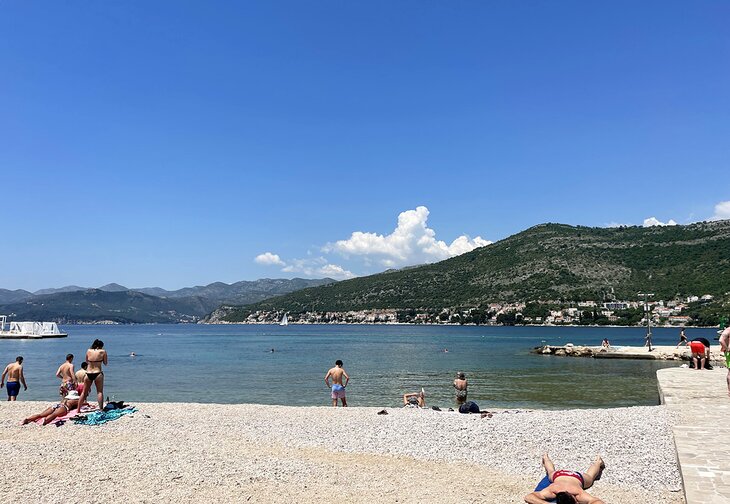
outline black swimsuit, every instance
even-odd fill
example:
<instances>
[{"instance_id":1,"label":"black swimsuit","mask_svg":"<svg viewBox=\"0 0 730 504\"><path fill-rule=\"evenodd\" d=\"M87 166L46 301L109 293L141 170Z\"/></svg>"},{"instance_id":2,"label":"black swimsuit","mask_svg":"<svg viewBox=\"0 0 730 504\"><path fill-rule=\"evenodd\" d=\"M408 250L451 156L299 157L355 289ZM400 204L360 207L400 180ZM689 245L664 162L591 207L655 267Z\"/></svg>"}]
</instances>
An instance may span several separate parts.
<instances>
[{"instance_id":1,"label":"black swimsuit","mask_svg":"<svg viewBox=\"0 0 730 504\"><path fill-rule=\"evenodd\" d=\"M87 372L86 376L88 377L90 381L94 382L96 378L100 375L104 376L102 371L99 372ZM92 360L87 361L90 363L94 362L95 363L99 363L103 362L103 358L102 360L90 361Z\"/></svg>"}]
</instances>

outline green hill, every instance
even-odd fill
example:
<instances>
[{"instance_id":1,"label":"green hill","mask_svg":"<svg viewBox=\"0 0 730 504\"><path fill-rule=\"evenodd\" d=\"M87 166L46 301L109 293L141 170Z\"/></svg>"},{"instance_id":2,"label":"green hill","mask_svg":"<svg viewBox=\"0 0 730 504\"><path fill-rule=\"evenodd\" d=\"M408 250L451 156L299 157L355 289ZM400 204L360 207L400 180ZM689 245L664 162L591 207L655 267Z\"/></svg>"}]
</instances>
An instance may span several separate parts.
<instances>
[{"instance_id":1,"label":"green hill","mask_svg":"<svg viewBox=\"0 0 730 504\"><path fill-rule=\"evenodd\" d=\"M482 305L493 302L552 300L602 300L607 296L619 299L636 299L639 291L653 291L658 299L693 294L721 295L730 290L730 220L692 224L687 226L595 228L557 224L542 224L490 245L439 263L363 277L299 291L267 300L231 311L224 319L231 321L243 320L252 310L277 310L295 313L309 311L341 311L384 308L405 309L433 309Z\"/></svg>"},{"instance_id":2,"label":"green hill","mask_svg":"<svg viewBox=\"0 0 730 504\"><path fill-rule=\"evenodd\" d=\"M160 298L133 291L118 291L110 292L97 289L90 289L85 291L66 292L37 296L18 302L1 306L0 313L12 315L12 320L54 320L66 323L108 320L120 323L174 323L184 321L193 321L213 309L216 305L203 298L194 297L175 299Z\"/></svg>"}]
</instances>

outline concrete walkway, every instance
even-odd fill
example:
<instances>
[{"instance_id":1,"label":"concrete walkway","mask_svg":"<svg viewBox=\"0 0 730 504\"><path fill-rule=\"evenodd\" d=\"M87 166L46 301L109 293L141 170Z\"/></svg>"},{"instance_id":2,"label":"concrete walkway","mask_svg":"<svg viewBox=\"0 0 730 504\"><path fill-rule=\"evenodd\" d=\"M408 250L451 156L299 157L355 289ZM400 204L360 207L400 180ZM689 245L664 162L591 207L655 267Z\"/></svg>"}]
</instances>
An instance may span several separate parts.
<instances>
[{"instance_id":1,"label":"concrete walkway","mask_svg":"<svg viewBox=\"0 0 730 504\"><path fill-rule=\"evenodd\" d=\"M657 371L661 401L678 414L679 418L673 430L679 465L687 504L730 504L730 400L725 379L727 375L727 368L717 368L711 371L706 370L698 371L687 368L668 368Z\"/></svg>"}]
</instances>

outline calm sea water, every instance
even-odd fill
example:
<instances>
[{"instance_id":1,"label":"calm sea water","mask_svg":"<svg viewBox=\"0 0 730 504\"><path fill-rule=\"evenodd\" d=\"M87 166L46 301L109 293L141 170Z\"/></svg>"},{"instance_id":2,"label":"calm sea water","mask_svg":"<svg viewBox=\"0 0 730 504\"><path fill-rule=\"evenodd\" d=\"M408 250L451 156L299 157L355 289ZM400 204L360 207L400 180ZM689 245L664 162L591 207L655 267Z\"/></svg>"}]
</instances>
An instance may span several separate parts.
<instances>
[{"instance_id":1,"label":"calm sea water","mask_svg":"<svg viewBox=\"0 0 730 504\"><path fill-rule=\"evenodd\" d=\"M470 398L484 408L496 407L545 408L602 407L658 404L658 396L655 373L659 368L677 366L677 362L663 362L553 357L529 354L531 348L545 342L553 344L599 344L605 336L615 345L643 345L644 328L386 326L252 326L142 325L138 326L67 326L68 339L0 340L0 354L3 364L23 354L29 391L21 393L20 399L55 400L58 386L55 372L67 353L75 353L77 368L93 338L102 339L109 354L109 366L105 370L105 394L130 402L191 402L326 405L331 401L322 377L336 359L342 359L352 380L348 389L348 403L354 406L397 406L403 393L425 389L429 405L452 406L453 398L452 380L459 369L468 375ZM675 344L678 339L678 328L655 328L654 344ZM688 329L688 338L704 336L711 340L717 335L713 329Z\"/></svg>"}]
</instances>

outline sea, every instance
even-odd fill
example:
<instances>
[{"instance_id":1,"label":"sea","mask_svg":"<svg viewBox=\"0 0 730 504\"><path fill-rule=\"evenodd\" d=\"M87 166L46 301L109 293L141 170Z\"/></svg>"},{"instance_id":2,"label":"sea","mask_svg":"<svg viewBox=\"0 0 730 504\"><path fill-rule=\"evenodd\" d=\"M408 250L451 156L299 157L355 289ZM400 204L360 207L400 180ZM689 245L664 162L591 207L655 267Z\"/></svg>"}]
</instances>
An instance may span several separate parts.
<instances>
[{"instance_id":1,"label":"sea","mask_svg":"<svg viewBox=\"0 0 730 504\"><path fill-rule=\"evenodd\" d=\"M465 372L469 383L469 397L482 408L537 409L596 408L659 404L656 370L681 365L676 361L616 360L546 356L529 353L532 348L544 344L599 345L605 336L615 346L644 344L645 328L581 327L534 327L369 325L180 325L86 325L61 327L70 336L60 339L26 340L0 340L0 358L3 365L22 354L28 391L21 391L19 400L56 400L59 382L54 374L68 352L74 354L77 369L93 339L102 339L109 354L109 365L105 369L105 396L130 403L145 402L245 403L312 406L332 404L323 377L339 358L351 379L347 392L349 406L395 407L401 405L403 393L425 390L428 406L450 407L454 405L453 379L458 371ZM679 328L653 328L655 345L677 344ZM715 329L688 328L688 339L703 336L714 342Z\"/></svg>"}]
</instances>

